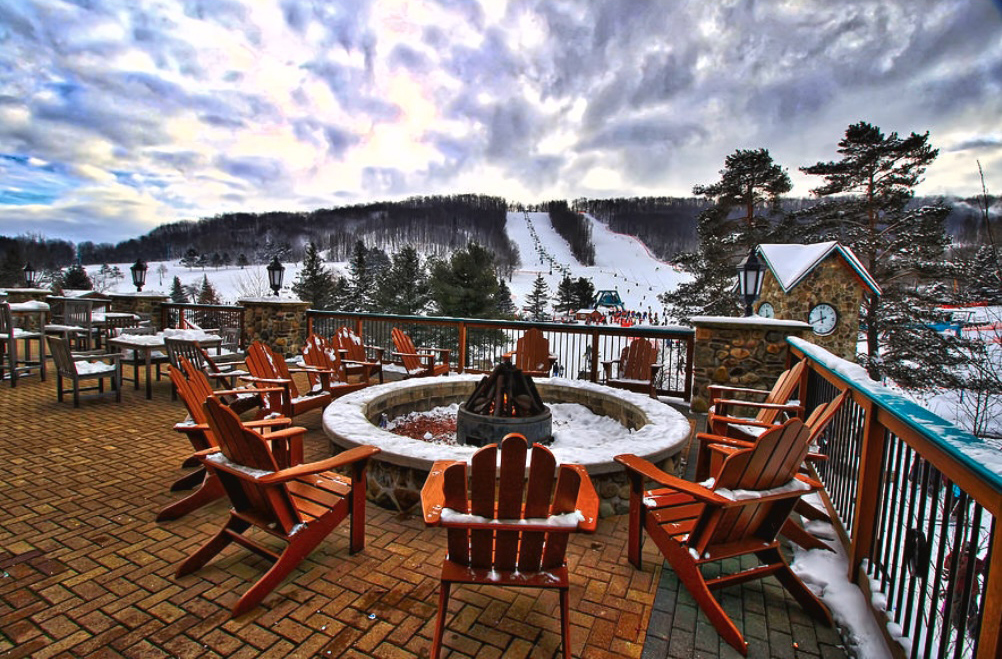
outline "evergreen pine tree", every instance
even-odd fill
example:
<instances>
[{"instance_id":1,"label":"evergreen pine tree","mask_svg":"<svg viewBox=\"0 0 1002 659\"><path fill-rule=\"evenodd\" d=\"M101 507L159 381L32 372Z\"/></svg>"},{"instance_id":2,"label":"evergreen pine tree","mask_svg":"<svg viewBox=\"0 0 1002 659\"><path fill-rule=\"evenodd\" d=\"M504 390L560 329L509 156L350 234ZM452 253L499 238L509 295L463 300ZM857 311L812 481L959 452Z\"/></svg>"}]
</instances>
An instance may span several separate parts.
<instances>
[{"instance_id":1,"label":"evergreen pine tree","mask_svg":"<svg viewBox=\"0 0 1002 659\"><path fill-rule=\"evenodd\" d=\"M178 276L175 276L172 282L170 292L170 298L173 303L182 304L190 301L185 292L181 282Z\"/></svg>"},{"instance_id":2,"label":"evergreen pine tree","mask_svg":"<svg viewBox=\"0 0 1002 659\"><path fill-rule=\"evenodd\" d=\"M409 244L393 255L390 267L384 270L378 280L375 297L375 306L379 312L400 315L419 315L426 311L431 298L431 292L426 271L415 248Z\"/></svg>"},{"instance_id":3,"label":"evergreen pine tree","mask_svg":"<svg viewBox=\"0 0 1002 659\"><path fill-rule=\"evenodd\" d=\"M351 278L349 282L349 294L346 300L346 311L371 311L373 307L372 295L375 281L368 266L367 257L368 250L362 241L358 240L355 244L349 264Z\"/></svg>"},{"instance_id":4,"label":"evergreen pine tree","mask_svg":"<svg viewBox=\"0 0 1002 659\"><path fill-rule=\"evenodd\" d=\"M239 253L237 260L237 265L242 269L249 265L249 261L247 257L244 253Z\"/></svg>"},{"instance_id":5,"label":"evergreen pine tree","mask_svg":"<svg viewBox=\"0 0 1002 659\"><path fill-rule=\"evenodd\" d=\"M863 301L868 354L860 356L871 378L878 380L886 376L904 386L957 385L957 363L961 358L948 341L927 326L937 318L936 307L949 301L949 292L939 284L949 280L954 272L953 264L944 259L949 240L945 232L947 209L940 207L909 208L908 204L925 170L939 154L928 142L928 133L899 137L896 132L885 136L879 127L862 122L849 126L838 146L842 159L800 168L805 173L823 177L825 183L811 192L824 200L798 216L797 221L811 241L838 240L849 247L882 287L883 295L869 296Z\"/></svg>"},{"instance_id":6,"label":"evergreen pine tree","mask_svg":"<svg viewBox=\"0 0 1002 659\"><path fill-rule=\"evenodd\" d=\"M78 262L68 268L63 275L61 285L63 289L78 290L93 290L93 284L85 268Z\"/></svg>"},{"instance_id":7,"label":"evergreen pine tree","mask_svg":"<svg viewBox=\"0 0 1002 659\"><path fill-rule=\"evenodd\" d=\"M497 303L498 279L496 274L494 257L492 253L475 242L470 242L465 249L455 252L448 261L435 260L430 263L430 273L429 282L436 311L439 315L473 318L494 318L497 313Z\"/></svg>"},{"instance_id":8,"label":"evergreen pine tree","mask_svg":"<svg viewBox=\"0 0 1002 659\"><path fill-rule=\"evenodd\" d=\"M574 310L581 309L594 308L595 296L595 288L591 280L585 277L579 277L574 283Z\"/></svg>"},{"instance_id":9,"label":"evergreen pine tree","mask_svg":"<svg viewBox=\"0 0 1002 659\"><path fill-rule=\"evenodd\" d=\"M693 193L714 200L714 206L702 212L698 219L697 231L700 241L698 250L680 255L676 262L694 275L694 281L681 283L675 291L663 293L658 298L683 321L694 315L737 315L741 308L734 286L737 265L754 246L768 239L772 220L756 212L764 207L772 216L778 212L780 196L793 188L790 178L784 169L773 162L767 149L752 150L739 150L726 157L720 180L711 185L695 185Z\"/></svg>"},{"instance_id":10,"label":"evergreen pine tree","mask_svg":"<svg viewBox=\"0 0 1002 659\"><path fill-rule=\"evenodd\" d=\"M217 305L221 304L221 300L215 289L207 278L207 275L203 275L203 280L198 292L197 301L198 304L213 305Z\"/></svg>"},{"instance_id":11,"label":"evergreen pine tree","mask_svg":"<svg viewBox=\"0 0 1002 659\"><path fill-rule=\"evenodd\" d=\"M9 287L14 287L22 285L23 281L23 269L25 262L20 244L14 241L6 252L3 260L0 264L0 286Z\"/></svg>"},{"instance_id":12,"label":"evergreen pine tree","mask_svg":"<svg viewBox=\"0 0 1002 659\"><path fill-rule=\"evenodd\" d=\"M311 307L318 310L330 310L333 306L334 281L331 274L325 267L318 249L315 243L311 241L307 246L303 263L296 280L292 286L292 291L301 299L310 303Z\"/></svg>"},{"instance_id":13,"label":"evergreen pine tree","mask_svg":"<svg viewBox=\"0 0 1002 659\"><path fill-rule=\"evenodd\" d=\"M559 313L566 314L576 310L578 308L576 304L575 286L574 282L569 275L565 275L559 282L555 297L554 310Z\"/></svg>"},{"instance_id":14,"label":"evergreen pine tree","mask_svg":"<svg viewBox=\"0 0 1002 659\"><path fill-rule=\"evenodd\" d=\"M498 288L496 293L498 317L502 319L514 319L517 314L517 309L512 299L512 294L505 280L502 276L498 281Z\"/></svg>"},{"instance_id":15,"label":"evergreen pine tree","mask_svg":"<svg viewBox=\"0 0 1002 659\"><path fill-rule=\"evenodd\" d=\"M180 261L181 264L189 269L197 265L199 257L199 252L193 247L189 247Z\"/></svg>"},{"instance_id":16,"label":"evergreen pine tree","mask_svg":"<svg viewBox=\"0 0 1002 659\"><path fill-rule=\"evenodd\" d=\"M538 274L533 284L533 288L529 295L523 309L532 321L544 321L548 319L547 309L549 294L548 286L542 274Z\"/></svg>"}]
</instances>

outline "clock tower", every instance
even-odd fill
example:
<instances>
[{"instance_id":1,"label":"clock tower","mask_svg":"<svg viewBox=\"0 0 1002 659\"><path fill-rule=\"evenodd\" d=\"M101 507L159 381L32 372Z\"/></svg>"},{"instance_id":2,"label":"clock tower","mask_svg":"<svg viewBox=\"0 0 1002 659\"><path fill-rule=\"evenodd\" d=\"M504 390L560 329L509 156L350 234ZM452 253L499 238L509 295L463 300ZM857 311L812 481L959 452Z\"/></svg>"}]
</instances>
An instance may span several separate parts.
<instances>
[{"instance_id":1,"label":"clock tower","mask_svg":"<svg viewBox=\"0 0 1002 659\"><path fill-rule=\"evenodd\" d=\"M850 361L856 359L861 304L867 295L881 295L880 287L849 248L833 241L808 245L794 244L763 244L758 246L757 253L767 267L760 296L755 308L758 315L806 322L812 326L805 338Z\"/></svg>"}]
</instances>

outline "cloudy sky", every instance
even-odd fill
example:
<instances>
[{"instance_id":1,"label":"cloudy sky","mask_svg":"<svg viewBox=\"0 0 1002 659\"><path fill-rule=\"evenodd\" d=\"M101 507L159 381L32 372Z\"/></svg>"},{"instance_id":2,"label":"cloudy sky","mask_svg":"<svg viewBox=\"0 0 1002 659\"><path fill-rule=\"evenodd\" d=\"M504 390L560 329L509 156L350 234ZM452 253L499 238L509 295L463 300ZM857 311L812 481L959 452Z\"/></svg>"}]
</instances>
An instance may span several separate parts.
<instances>
[{"instance_id":1,"label":"cloudy sky","mask_svg":"<svg viewBox=\"0 0 1002 659\"><path fill-rule=\"evenodd\" d=\"M739 148L766 148L794 176L794 194L808 195L813 182L796 168L836 157L835 146L849 124L865 119L889 132L928 131L942 155L929 171L920 192L973 194L980 188L976 160L985 168L989 188L1002 193L1002 0L437 0L187 0L0 0L0 234L42 233L48 237L114 242L139 235L160 223L232 211L301 210L432 193L482 192L526 202L555 198L689 194L694 183L713 183L726 155Z\"/></svg>"}]
</instances>

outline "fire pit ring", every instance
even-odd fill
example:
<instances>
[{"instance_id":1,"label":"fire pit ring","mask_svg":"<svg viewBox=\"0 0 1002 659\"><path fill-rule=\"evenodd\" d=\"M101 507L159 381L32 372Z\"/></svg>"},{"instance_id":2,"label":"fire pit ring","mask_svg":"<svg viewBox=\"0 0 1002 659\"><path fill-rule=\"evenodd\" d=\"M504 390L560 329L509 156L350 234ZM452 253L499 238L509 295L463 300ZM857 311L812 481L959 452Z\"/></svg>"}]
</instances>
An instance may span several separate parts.
<instances>
[{"instance_id":1,"label":"fire pit ring","mask_svg":"<svg viewBox=\"0 0 1002 659\"><path fill-rule=\"evenodd\" d=\"M420 490L435 460L442 459L470 460L478 446L442 446L394 434L378 427L379 419L385 413L389 419L414 411L420 412L465 401L483 375L453 375L445 377L415 379L371 386L336 399L323 412L323 426L334 454L361 445L374 445L383 450L369 462L367 497L380 506L407 512L419 505ZM612 459L619 453L633 452L672 474L691 430L690 423L679 411L647 396L583 381L558 378L533 379L545 403L579 403L597 414L614 418L627 427L635 429L628 446L591 446L586 450L562 448L559 438L550 448L559 463L577 463L585 466L602 498L602 515L625 513L629 488L623 468Z\"/></svg>"}]
</instances>

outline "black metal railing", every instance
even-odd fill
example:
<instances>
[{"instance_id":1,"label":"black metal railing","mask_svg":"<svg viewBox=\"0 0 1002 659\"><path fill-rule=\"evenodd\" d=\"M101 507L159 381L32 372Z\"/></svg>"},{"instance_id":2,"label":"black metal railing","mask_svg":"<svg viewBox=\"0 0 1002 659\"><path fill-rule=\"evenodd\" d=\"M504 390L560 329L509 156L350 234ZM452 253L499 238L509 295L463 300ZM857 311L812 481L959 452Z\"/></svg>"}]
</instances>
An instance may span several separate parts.
<instances>
[{"instance_id":1,"label":"black metal railing","mask_svg":"<svg viewBox=\"0 0 1002 659\"><path fill-rule=\"evenodd\" d=\"M503 353L514 349L518 338L528 329L534 327L541 330L550 343L550 352L557 357L555 368L557 374L570 378L602 381L604 361L616 361L631 339L641 337L653 341L658 349L659 370L655 384L658 394L690 400L691 393L694 330L678 327L621 327L602 325L584 325L428 317L332 312L308 310L308 330L329 337L341 326L348 326L368 344L383 347L389 354L394 350L390 331L396 326L408 333L416 345L451 348L453 368L461 372L485 372L501 361Z\"/></svg>"},{"instance_id":2,"label":"black metal railing","mask_svg":"<svg viewBox=\"0 0 1002 659\"><path fill-rule=\"evenodd\" d=\"M239 306L166 303L161 306L161 327L182 329L193 328L211 329L220 331L233 340L239 348L244 348L244 308Z\"/></svg>"},{"instance_id":3,"label":"black metal railing","mask_svg":"<svg viewBox=\"0 0 1002 659\"><path fill-rule=\"evenodd\" d=\"M906 657L998 657L1002 651L999 622L1002 605L1002 547L996 546L996 520L1002 509L1002 478L999 451L897 394L869 381L860 369L815 346L792 338L793 353L809 362L804 399L808 409L833 397L841 390L852 389L852 397L829 428L818 449L830 458L815 465L835 526L849 550L850 575L869 595L875 614Z\"/></svg>"}]
</instances>

